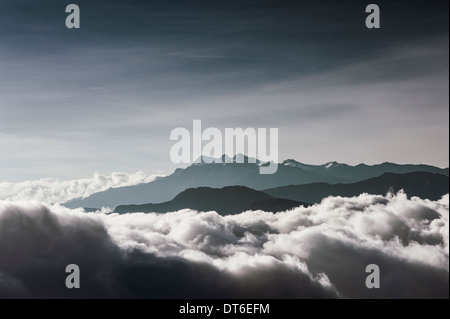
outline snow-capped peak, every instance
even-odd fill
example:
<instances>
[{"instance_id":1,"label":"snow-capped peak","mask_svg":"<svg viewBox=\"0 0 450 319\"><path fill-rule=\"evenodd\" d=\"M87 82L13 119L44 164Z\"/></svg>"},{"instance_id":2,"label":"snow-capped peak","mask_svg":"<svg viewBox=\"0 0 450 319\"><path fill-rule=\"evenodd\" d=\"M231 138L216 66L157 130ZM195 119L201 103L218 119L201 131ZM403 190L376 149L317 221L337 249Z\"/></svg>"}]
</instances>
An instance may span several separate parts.
<instances>
[{"instance_id":1,"label":"snow-capped peak","mask_svg":"<svg viewBox=\"0 0 450 319\"><path fill-rule=\"evenodd\" d=\"M324 167L328 169L334 166L338 165L339 164L335 161L334 161L332 162L331 162L324 164Z\"/></svg>"},{"instance_id":2,"label":"snow-capped peak","mask_svg":"<svg viewBox=\"0 0 450 319\"><path fill-rule=\"evenodd\" d=\"M249 157L243 154L237 154L232 157L229 156L225 154L223 154L223 155L217 158L212 157L204 155L200 156L197 160L194 161L192 165L197 166L201 166L209 164L218 163L224 164L231 163L249 163L260 164L261 162L257 159Z\"/></svg>"},{"instance_id":3,"label":"snow-capped peak","mask_svg":"<svg viewBox=\"0 0 450 319\"><path fill-rule=\"evenodd\" d=\"M292 159L287 159L281 164L285 166L300 168L305 169L310 169L313 167L310 165L301 163L296 161Z\"/></svg>"}]
</instances>

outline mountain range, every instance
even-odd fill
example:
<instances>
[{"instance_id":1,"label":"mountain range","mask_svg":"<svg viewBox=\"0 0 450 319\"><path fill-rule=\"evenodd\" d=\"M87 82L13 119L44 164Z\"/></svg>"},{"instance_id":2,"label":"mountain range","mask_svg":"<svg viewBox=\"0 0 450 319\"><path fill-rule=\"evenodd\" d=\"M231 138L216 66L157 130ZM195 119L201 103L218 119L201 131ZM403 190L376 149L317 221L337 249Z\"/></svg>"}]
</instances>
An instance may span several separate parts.
<instances>
[{"instance_id":1,"label":"mountain range","mask_svg":"<svg viewBox=\"0 0 450 319\"><path fill-rule=\"evenodd\" d=\"M246 210L254 210L259 209L274 212L284 211L296 207L307 204L292 200L275 198L263 192L254 190L243 186L230 186L218 189L202 187L183 191L170 201L157 204L129 205L122 205L115 208L115 213L142 212L152 212L163 213L180 210L187 208L199 211L215 211L222 215L236 214Z\"/></svg>"},{"instance_id":2,"label":"mountain range","mask_svg":"<svg viewBox=\"0 0 450 319\"><path fill-rule=\"evenodd\" d=\"M261 210L274 213L288 210L301 206L310 206L305 201L312 203L318 203L324 198L330 196L339 196L352 197L364 193L384 195L389 191L396 192L403 189L409 197L414 196L434 200L440 199L445 194L449 193L449 178L443 175L424 172L412 172L414 173L401 174L387 173L380 176L356 183L346 184L336 184L318 183L302 185L293 185L259 191L241 186L230 186L219 189L206 187L194 188L183 191L170 201L162 203L137 205L120 205L114 210L116 213L149 212L164 213L188 208L200 211L215 211L222 215L236 214L248 210Z\"/></svg>"},{"instance_id":3,"label":"mountain range","mask_svg":"<svg viewBox=\"0 0 450 319\"><path fill-rule=\"evenodd\" d=\"M243 186L257 191L268 190L269 194L277 188L292 185L301 185L322 183L325 188L329 185L342 185L355 183L389 173L404 174L414 172L425 172L444 175L448 178L449 170L427 165L402 165L391 163L385 163L371 166L363 164L352 166L335 162L331 162L321 165L310 165L301 163L294 160L287 160L279 164L277 173L270 175L259 175L260 162L254 160L254 164L248 157L240 155L244 163L237 163L237 155L230 164L214 163L208 164L201 160L184 169L178 169L172 174L149 183L117 188L112 188L105 191L96 193L86 198L79 198L63 204L69 208L86 207L108 207L113 208L121 205L157 203L164 203L170 201L187 189L203 187L216 188L223 188L229 186ZM309 198L303 198L300 202L312 203L317 201L318 196ZM291 195L290 200L296 200ZM276 198L284 198L277 195Z\"/></svg>"},{"instance_id":4,"label":"mountain range","mask_svg":"<svg viewBox=\"0 0 450 319\"><path fill-rule=\"evenodd\" d=\"M330 196L352 197L364 193L383 195L390 191L396 193L400 190L404 190L408 197L416 196L424 199L437 200L449 192L449 177L444 175L425 172L415 172L411 173L403 174L386 173L381 176L350 184L339 184L317 183L302 185L292 185L263 190L267 194L276 197L298 201L306 201L309 203L319 203L324 198Z\"/></svg>"}]
</instances>

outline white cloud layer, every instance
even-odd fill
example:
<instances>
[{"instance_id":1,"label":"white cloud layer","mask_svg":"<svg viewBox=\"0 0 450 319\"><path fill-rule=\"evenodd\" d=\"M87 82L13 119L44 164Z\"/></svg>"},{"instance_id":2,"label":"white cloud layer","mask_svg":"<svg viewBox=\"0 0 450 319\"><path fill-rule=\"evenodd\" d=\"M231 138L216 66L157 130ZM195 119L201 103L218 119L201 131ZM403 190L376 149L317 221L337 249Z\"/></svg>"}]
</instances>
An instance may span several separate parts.
<instances>
[{"instance_id":1,"label":"white cloud layer","mask_svg":"<svg viewBox=\"0 0 450 319\"><path fill-rule=\"evenodd\" d=\"M416 198L408 199L404 193L395 195L381 196L364 194L352 198L330 197L309 208L300 207L291 211L276 214L258 211L249 211L237 215L221 216L214 212L199 213L191 210L183 210L166 214L140 213L127 214L85 213L80 209L72 210L56 205L47 207L37 203L16 203L0 200L0 297L75 297L228 298L449 298L449 194L437 202ZM71 263L79 264L83 276L81 282L84 288L75 292L64 288L64 266ZM381 289L368 289L365 285L367 264L378 264L381 272Z\"/></svg>"},{"instance_id":2,"label":"white cloud layer","mask_svg":"<svg viewBox=\"0 0 450 319\"><path fill-rule=\"evenodd\" d=\"M114 188L134 185L142 183L148 183L163 175L154 174L150 175L140 171L133 174L129 174L118 172L114 172L109 175L95 173L92 178L88 178L75 180L64 180L53 178L45 178L37 180L16 183L6 182L0 182L0 199L15 201L26 201L35 200L45 204L59 203L63 203L72 199L79 198L84 198L94 193L103 191L109 188Z\"/></svg>"}]
</instances>

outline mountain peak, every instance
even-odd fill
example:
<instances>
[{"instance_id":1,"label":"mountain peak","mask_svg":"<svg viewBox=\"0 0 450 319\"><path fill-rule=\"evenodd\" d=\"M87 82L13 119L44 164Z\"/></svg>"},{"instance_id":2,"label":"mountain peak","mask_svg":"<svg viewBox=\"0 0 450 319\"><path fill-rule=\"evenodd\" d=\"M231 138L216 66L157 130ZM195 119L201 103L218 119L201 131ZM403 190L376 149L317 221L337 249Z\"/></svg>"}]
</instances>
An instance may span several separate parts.
<instances>
[{"instance_id":1,"label":"mountain peak","mask_svg":"<svg viewBox=\"0 0 450 319\"><path fill-rule=\"evenodd\" d=\"M293 167L310 170L314 169L323 168L327 169L330 168L338 166L344 165L337 162L336 161L328 162L322 165L319 165L305 164L292 159L288 159L281 163L285 166Z\"/></svg>"},{"instance_id":2,"label":"mountain peak","mask_svg":"<svg viewBox=\"0 0 450 319\"><path fill-rule=\"evenodd\" d=\"M323 165L323 167L328 168L326 169L333 167L338 166L336 165L340 165L338 162L334 161L330 162L329 162Z\"/></svg>"},{"instance_id":3,"label":"mountain peak","mask_svg":"<svg viewBox=\"0 0 450 319\"><path fill-rule=\"evenodd\" d=\"M219 164L225 164L223 165L234 163L247 163L259 165L261 163L258 159L251 157L249 157L243 154L240 153L235 155L232 157L227 156L229 155L224 154L221 156L216 158L205 155L200 156L197 160L194 161L193 166L201 166L214 163Z\"/></svg>"},{"instance_id":4,"label":"mountain peak","mask_svg":"<svg viewBox=\"0 0 450 319\"><path fill-rule=\"evenodd\" d=\"M282 165L290 167L300 168L305 169L312 169L313 166L311 165L302 163L297 161L293 159L288 159L284 161L283 161Z\"/></svg>"}]
</instances>

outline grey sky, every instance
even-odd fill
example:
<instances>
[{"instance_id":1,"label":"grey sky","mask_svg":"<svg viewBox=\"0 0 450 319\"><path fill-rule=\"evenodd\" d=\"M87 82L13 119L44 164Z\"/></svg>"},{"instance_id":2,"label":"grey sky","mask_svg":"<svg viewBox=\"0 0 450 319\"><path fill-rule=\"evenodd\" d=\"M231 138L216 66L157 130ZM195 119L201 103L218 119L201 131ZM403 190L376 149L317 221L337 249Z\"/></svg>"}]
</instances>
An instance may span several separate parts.
<instances>
[{"instance_id":1,"label":"grey sky","mask_svg":"<svg viewBox=\"0 0 450 319\"><path fill-rule=\"evenodd\" d=\"M65 3L55 0L32 1L0 0L0 181L17 181L42 177L81 178L99 172L143 170L149 172L161 170L169 174L176 166L170 162L169 153L173 142L169 140L170 131L177 126L191 127L193 119L202 119L204 127L278 127L280 135L280 159L293 158L306 163L322 163L334 160L351 164L384 162L421 163L447 167L449 163L448 1L375 1L381 8L381 30L367 30L364 24L366 2L362 1L237 1L75 1L81 8L81 30L65 29Z\"/></svg>"}]
</instances>

